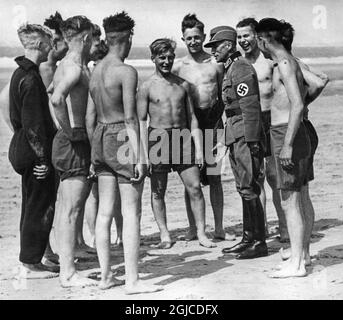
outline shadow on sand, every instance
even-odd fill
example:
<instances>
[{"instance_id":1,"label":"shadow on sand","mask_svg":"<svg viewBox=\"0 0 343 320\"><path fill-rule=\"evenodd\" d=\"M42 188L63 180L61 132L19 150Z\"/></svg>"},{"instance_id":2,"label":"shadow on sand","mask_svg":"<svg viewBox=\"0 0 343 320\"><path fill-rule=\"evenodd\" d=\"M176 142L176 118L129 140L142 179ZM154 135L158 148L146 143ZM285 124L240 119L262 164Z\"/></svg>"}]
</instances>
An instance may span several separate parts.
<instances>
[{"instance_id":1,"label":"shadow on sand","mask_svg":"<svg viewBox=\"0 0 343 320\"><path fill-rule=\"evenodd\" d=\"M151 249L150 245L159 242L159 232L153 234L141 237L140 260L144 258L147 260L139 263L139 269L140 273L147 274L141 279L151 279L166 276L170 276L157 284L164 285L186 278L198 278L218 271L219 270L233 265L227 261L234 259L234 256L226 255L211 260L199 257L203 255L209 254L211 250L217 250L219 249L196 250L184 252L187 248L183 247L180 254L176 245L170 249L164 250L157 250ZM343 262L343 244L337 246L329 247L319 252L312 266L319 264L326 267L335 264L339 264ZM311 240L312 244L319 241L325 236L320 231L326 230L343 224L343 221L336 219L321 219L315 222ZM111 249L111 258L110 262L117 277L125 274L124 265L120 265L124 262L123 246L116 246ZM77 270L86 270L99 268L97 255L89 255L79 258ZM280 243L277 237L278 233L276 228L273 229L276 231L269 235L268 241L269 255L274 254L278 252L281 247L288 248L290 244ZM238 242L242 233L242 223L226 228L226 232L235 232ZM187 228L179 228L171 231L171 239L178 242L178 237L185 234L188 230ZM101 273L97 271L89 275L95 279L99 279ZM275 220L268 222L269 227L276 227L279 221ZM191 272L184 270L193 270Z\"/></svg>"}]
</instances>

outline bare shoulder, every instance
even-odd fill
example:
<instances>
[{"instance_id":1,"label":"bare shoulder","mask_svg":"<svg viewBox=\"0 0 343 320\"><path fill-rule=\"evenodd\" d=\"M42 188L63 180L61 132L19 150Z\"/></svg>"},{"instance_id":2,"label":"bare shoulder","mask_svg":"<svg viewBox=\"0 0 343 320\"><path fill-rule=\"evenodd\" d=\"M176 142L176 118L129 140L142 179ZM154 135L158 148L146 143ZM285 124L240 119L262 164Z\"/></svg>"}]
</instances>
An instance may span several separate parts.
<instances>
[{"instance_id":1,"label":"bare shoulder","mask_svg":"<svg viewBox=\"0 0 343 320\"><path fill-rule=\"evenodd\" d=\"M151 88L153 84L154 80L153 76L151 76L144 81L140 83L139 87L139 91L149 92L149 88Z\"/></svg>"},{"instance_id":2,"label":"bare shoulder","mask_svg":"<svg viewBox=\"0 0 343 320\"><path fill-rule=\"evenodd\" d=\"M297 69L298 65L296 61L290 57L285 57L278 62L278 68L280 73L282 77L286 77L291 75L295 73Z\"/></svg>"},{"instance_id":3,"label":"bare shoulder","mask_svg":"<svg viewBox=\"0 0 343 320\"><path fill-rule=\"evenodd\" d=\"M190 83L184 79L174 74L174 82L180 86L182 86L187 92L190 88Z\"/></svg>"},{"instance_id":4,"label":"bare shoulder","mask_svg":"<svg viewBox=\"0 0 343 320\"><path fill-rule=\"evenodd\" d=\"M73 61L69 59L63 59L58 66L55 75L54 80L60 78L59 80L62 81L67 78L69 79L76 80L80 78L82 71L82 70L81 66L77 64Z\"/></svg>"}]
</instances>

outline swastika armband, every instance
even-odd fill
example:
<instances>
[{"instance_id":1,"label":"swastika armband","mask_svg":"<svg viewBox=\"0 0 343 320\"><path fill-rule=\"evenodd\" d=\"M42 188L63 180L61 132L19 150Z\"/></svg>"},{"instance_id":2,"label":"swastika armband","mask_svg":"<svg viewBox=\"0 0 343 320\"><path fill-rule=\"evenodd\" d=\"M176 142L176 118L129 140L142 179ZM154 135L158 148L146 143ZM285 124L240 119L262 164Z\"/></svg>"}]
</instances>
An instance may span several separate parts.
<instances>
[{"instance_id":1,"label":"swastika armband","mask_svg":"<svg viewBox=\"0 0 343 320\"><path fill-rule=\"evenodd\" d=\"M254 95L259 95L258 82L256 77L252 74L246 76L236 83L235 83L233 87L236 97L237 100L239 100L246 97Z\"/></svg>"}]
</instances>

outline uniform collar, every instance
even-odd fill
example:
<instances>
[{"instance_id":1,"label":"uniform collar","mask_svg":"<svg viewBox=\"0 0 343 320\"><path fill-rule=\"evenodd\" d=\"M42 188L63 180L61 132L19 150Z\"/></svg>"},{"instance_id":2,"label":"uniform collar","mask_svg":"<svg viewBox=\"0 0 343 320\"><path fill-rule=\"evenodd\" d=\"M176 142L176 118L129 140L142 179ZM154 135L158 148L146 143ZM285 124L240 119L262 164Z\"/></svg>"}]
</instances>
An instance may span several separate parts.
<instances>
[{"instance_id":1,"label":"uniform collar","mask_svg":"<svg viewBox=\"0 0 343 320\"><path fill-rule=\"evenodd\" d=\"M22 68L26 71L30 71L28 70L33 69L39 72L39 68L38 65L33 62L24 56L20 56L16 58L15 59L16 63Z\"/></svg>"},{"instance_id":2,"label":"uniform collar","mask_svg":"<svg viewBox=\"0 0 343 320\"><path fill-rule=\"evenodd\" d=\"M228 60L224 63L224 65L225 69L229 68L233 61L234 63L235 59L236 61L238 57L242 55L241 54L239 51L237 51L235 52L229 56Z\"/></svg>"}]
</instances>

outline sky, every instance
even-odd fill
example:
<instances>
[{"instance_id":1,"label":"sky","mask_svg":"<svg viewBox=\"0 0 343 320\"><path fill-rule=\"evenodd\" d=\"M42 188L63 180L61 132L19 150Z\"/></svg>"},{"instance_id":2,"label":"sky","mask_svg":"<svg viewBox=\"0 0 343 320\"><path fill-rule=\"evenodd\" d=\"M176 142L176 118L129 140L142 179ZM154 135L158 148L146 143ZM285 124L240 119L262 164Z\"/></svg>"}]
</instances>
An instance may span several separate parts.
<instances>
[{"instance_id":1,"label":"sky","mask_svg":"<svg viewBox=\"0 0 343 320\"><path fill-rule=\"evenodd\" d=\"M111 0L0 0L0 46L20 46L16 31L18 25L25 21L42 24L46 17L58 10L64 18L80 14L85 15L95 23L102 25L103 18L120 11L125 10L136 22L134 41L133 46L147 46L155 39L161 37L171 37L181 45L181 20L188 13L196 13L199 19L205 23L205 32L209 33L210 28L220 25L228 25L235 26L240 19L251 16L260 19L268 16L286 20L294 26L296 33L293 45L300 46L343 46L343 20L341 14L343 10L343 0L337 0L254 0Z\"/></svg>"}]
</instances>

